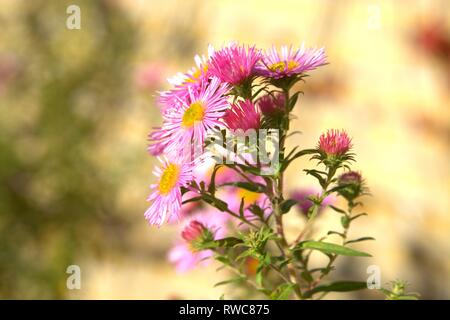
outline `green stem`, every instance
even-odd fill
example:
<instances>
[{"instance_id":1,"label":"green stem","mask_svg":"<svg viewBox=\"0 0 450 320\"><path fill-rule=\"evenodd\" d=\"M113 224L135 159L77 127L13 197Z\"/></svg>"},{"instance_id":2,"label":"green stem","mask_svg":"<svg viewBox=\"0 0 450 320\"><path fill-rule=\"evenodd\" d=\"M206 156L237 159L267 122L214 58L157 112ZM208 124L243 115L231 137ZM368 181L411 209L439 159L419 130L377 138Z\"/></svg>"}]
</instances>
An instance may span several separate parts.
<instances>
[{"instance_id":1,"label":"green stem","mask_svg":"<svg viewBox=\"0 0 450 320\"><path fill-rule=\"evenodd\" d=\"M352 209L354 208L353 204L349 201L348 208L348 212L344 213L347 218L349 222L345 227L344 225L344 230L342 233L342 245L345 246L345 244L350 226L352 215ZM330 272L333 266L333 264L336 260L338 256L339 255L334 255L330 258L329 262L325 268L325 270L318 278L315 282L314 281L313 287L317 286Z\"/></svg>"},{"instance_id":2,"label":"green stem","mask_svg":"<svg viewBox=\"0 0 450 320\"><path fill-rule=\"evenodd\" d=\"M283 220L281 205L283 201L283 192L284 174L282 170L276 174L274 178L274 191L269 194L272 200L273 210L276 226L276 231L279 238L279 247L283 255L287 259L293 259L284 233ZM283 90L285 97L285 117L283 117L281 124L281 130L279 150L280 158L280 163L283 163L285 151L285 142L287 133L289 129L289 92L288 88ZM302 299L302 294L300 286L300 280L295 267L290 261L286 266L291 283L295 283L295 293L299 299Z\"/></svg>"}]
</instances>

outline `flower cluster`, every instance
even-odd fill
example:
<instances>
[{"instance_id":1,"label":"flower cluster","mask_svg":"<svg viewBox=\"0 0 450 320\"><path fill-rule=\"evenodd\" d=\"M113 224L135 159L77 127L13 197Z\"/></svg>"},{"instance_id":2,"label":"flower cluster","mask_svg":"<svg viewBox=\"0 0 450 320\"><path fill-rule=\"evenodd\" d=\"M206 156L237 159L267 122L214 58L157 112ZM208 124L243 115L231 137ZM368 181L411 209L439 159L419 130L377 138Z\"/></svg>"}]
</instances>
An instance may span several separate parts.
<instances>
[{"instance_id":1,"label":"flower cluster","mask_svg":"<svg viewBox=\"0 0 450 320\"><path fill-rule=\"evenodd\" d=\"M324 49L284 46L279 51L274 47L264 52L255 46L232 43L218 50L209 47L207 56L196 55L194 67L185 73L180 73L169 80L172 88L160 93L158 101L163 123L150 133L148 151L160 159L161 164L154 169L155 183L150 186L152 190L147 200L151 203L144 216L151 225L181 222L180 236L167 256L179 271L186 271L215 259L238 274L240 285L253 287L255 294L262 293L273 299L293 296L302 299L308 299L321 292L320 282L334 268L333 264L338 255L371 256L346 246L350 243L371 239L367 237L347 241L348 231L352 222L364 214L355 214L354 210L361 202L354 200L368 193L361 175L349 168L354 159L351 139L344 130L329 130L319 137L316 148L300 150L296 147L290 151L286 150L285 141L289 136L289 123L300 92L296 87L308 72L327 63ZM315 178L321 188L315 187L290 191L288 199L283 185L285 173L292 161L308 154L325 168L305 169L306 174ZM322 213L329 207L341 215L341 232L332 230L315 242L312 226L316 216ZM294 242L289 242L285 235L283 219L294 207L306 221ZM311 268L308 264L312 250L326 254L330 261L324 268ZM341 237L341 245L326 241L331 234ZM347 209L335 207L339 197L347 202ZM273 138L268 132L278 134ZM267 159L271 160L269 171Z\"/></svg>"},{"instance_id":2,"label":"flower cluster","mask_svg":"<svg viewBox=\"0 0 450 320\"><path fill-rule=\"evenodd\" d=\"M208 50L208 57L195 55L196 66L186 73L180 73L168 81L173 85L172 89L160 93L159 103L163 120L161 126L153 130L149 135L149 144L148 151L153 155L166 157L163 165L154 170L159 182L150 187L154 190L147 200L153 202L145 215L150 224L161 226L164 222L179 219L181 209L181 188L186 188L190 182L201 182L192 172L199 166L204 166L202 159L207 135L216 129L244 130L261 128L262 113L268 113L275 109L283 110L284 96L276 93L274 100L269 102L271 96L262 96L257 104L251 101L251 97L230 100L230 92L243 92L250 83L257 77L268 79L302 74L325 63L325 55L323 50L305 50L303 46L297 50L285 47L281 48L280 54L273 48L265 53L255 47L232 43L216 51L210 46ZM287 72L283 68L274 69L272 64L266 63L275 59L278 63L296 64L296 68L291 69Z\"/></svg>"}]
</instances>

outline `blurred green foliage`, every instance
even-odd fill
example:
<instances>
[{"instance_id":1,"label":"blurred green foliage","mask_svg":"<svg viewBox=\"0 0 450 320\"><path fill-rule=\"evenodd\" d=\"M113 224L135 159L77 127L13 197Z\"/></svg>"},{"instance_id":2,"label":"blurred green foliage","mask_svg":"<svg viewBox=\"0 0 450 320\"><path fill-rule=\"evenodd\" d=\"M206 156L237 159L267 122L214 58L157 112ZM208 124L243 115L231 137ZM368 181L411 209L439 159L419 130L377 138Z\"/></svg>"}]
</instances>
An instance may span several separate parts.
<instances>
[{"instance_id":1,"label":"blurred green foliage","mask_svg":"<svg viewBox=\"0 0 450 320\"><path fill-rule=\"evenodd\" d=\"M121 232L125 232L126 223L111 203L117 190L117 185L102 173L102 165L91 152L99 147L99 135L114 112L114 108L127 97L128 65L129 58L135 44L134 26L125 15L108 1L82 1L82 32L65 28L67 1L27 1L21 3L20 14L15 22L16 30L11 25L1 26L17 39L9 44L20 64L16 80L8 92L0 97L1 112L0 129L0 298L63 298L67 295L65 269L68 265L81 263L75 259L88 249L92 253L100 253L106 248L113 249L122 245Z\"/></svg>"}]
</instances>

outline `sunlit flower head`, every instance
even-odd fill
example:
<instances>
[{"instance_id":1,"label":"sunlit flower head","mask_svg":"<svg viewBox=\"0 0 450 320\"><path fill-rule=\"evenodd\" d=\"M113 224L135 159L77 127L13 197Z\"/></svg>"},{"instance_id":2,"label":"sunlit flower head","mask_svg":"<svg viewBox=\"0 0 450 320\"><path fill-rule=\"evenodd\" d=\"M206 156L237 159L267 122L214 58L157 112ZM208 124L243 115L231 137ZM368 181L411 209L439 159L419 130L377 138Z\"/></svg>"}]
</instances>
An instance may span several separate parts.
<instances>
[{"instance_id":1,"label":"sunlit flower head","mask_svg":"<svg viewBox=\"0 0 450 320\"><path fill-rule=\"evenodd\" d=\"M300 49L295 49L291 46L282 46L280 51L277 51L275 46L265 52L262 56L261 62L257 65L258 73L263 76L277 79L285 77L288 77L304 73L314 69L322 65L326 64L326 57L324 49L305 48L303 43Z\"/></svg>"},{"instance_id":2,"label":"sunlit flower head","mask_svg":"<svg viewBox=\"0 0 450 320\"><path fill-rule=\"evenodd\" d=\"M283 112L285 109L285 95L281 93L276 93L274 94L269 94L265 95L258 99L257 103L259 108L263 114L272 114L278 112Z\"/></svg>"},{"instance_id":3,"label":"sunlit flower head","mask_svg":"<svg viewBox=\"0 0 450 320\"><path fill-rule=\"evenodd\" d=\"M256 106L252 102L248 100L243 100L245 101L240 101L232 105L230 109L227 110L223 119L225 126L229 129L234 130L241 129L245 131L249 129L256 129L260 128L260 115Z\"/></svg>"},{"instance_id":4,"label":"sunlit flower head","mask_svg":"<svg viewBox=\"0 0 450 320\"><path fill-rule=\"evenodd\" d=\"M163 114L163 123L162 127L150 136L152 148L158 150L163 150L168 154L181 154L183 150L190 149L193 145L202 147L208 130L218 127L223 127L221 120L229 106L228 99L225 95L228 91L228 87L220 82L216 77L209 81L205 81L197 88L189 88L187 96L182 99L178 100L179 106L167 113Z\"/></svg>"},{"instance_id":5,"label":"sunlit flower head","mask_svg":"<svg viewBox=\"0 0 450 320\"><path fill-rule=\"evenodd\" d=\"M169 220L175 220L179 218L182 201L181 187L185 187L193 180L192 167L192 163L185 163L180 159L175 158L170 160L160 158L161 166L157 166L153 172L158 179L157 183L151 185L152 192L146 200L152 203L145 213L146 220L152 225L160 226Z\"/></svg>"},{"instance_id":6,"label":"sunlit flower head","mask_svg":"<svg viewBox=\"0 0 450 320\"><path fill-rule=\"evenodd\" d=\"M352 146L351 139L344 130L331 129L325 133L320 136L318 148L327 154L332 155L341 155L346 153Z\"/></svg>"},{"instance_id":7,"label":"sunlit flower head","mask_svg":"<svg viewBox=\"0 0 450 320\"><path fill-rule=\"evenodd\" d=\"M211 57L209 70L211 75L215 76L224 82L234 85L238 85L255 75L255 67L260 58L260 51L254 46L239 45L235 43L233 43L228 46L214 53Z\"/></svg>"}]
</instances>

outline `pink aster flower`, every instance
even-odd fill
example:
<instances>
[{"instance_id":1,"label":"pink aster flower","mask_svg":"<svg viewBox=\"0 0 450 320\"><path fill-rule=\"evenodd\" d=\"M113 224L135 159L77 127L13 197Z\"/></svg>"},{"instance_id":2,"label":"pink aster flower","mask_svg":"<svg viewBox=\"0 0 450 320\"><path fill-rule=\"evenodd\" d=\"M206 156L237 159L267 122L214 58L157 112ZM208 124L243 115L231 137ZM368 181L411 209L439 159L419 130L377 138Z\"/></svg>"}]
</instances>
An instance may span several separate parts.
<instances>
[{"instance_id":1,"label":"pink aster flower","mask_svg":"<svg viewBox=\"0 0 450 320\"><path fill-rule=\"evenodd\" d=\"M196 251L198 252L193 251L191 247L185 242L179 242L170 250L168 256L168 260L175 265L176 271L181 273L189 271L198 266L204 266L208 264L208 258L212 256L213 252L210 250Z\"/></svg>"},{"instance_id":2,"label":"pink aster flower","mask_svg":"<svg viewBox=\"0 0 450 320\"><path fill-rule=\"evenodd\" d=\"M305 48L303 43L300 49L295 49L291 46L282 46L280 52L278 52L274 45L270 50L266 51L257 67L259 74L268 77L277 79L301 74L314 69L322 65L326 64L326 57L324 49Z\"/></svg>"},{"instance_id":3,"label":"pink aster flower","mask_svg":"<svg viewBox=\"0 0 450 320\"><path fill-rule=\"evenodd\" d=\"M223 119L225 126L229 129L234 130L241 129L244 131L251 129L256 129L260 128L260 115L256 106L252 102L248 100L243 100L245 101L240 101L232 105L230 109L227 110Z\"/></svg>"},{"instance_id":4,"label":"pink aster flower","mask_svg":"<svg viewBox=\"0 0 450 320\"><path fill-rule=\"evenodd\" d=\"M320 136L319 141L318 149L330 155L341 155L346 153L352 146L351 139L344 130L331 129L325 133Z\"/></svg>"},{"instance_id":5,"label":"pink aster flower","mask_svg":"<svg viewBox=\"0 0 450 320\"><path fill-rule=\"evenodd\" d=\"M182 235L183 241L177 242L173 248L169 251L168 258L170 262L174 264L177 271L180 272L186 272L198 266L206 266L210 261L209 257L211 257L214 253L210 250L195 250L191 244L191 242L196 240L200 234L199 232L202 227L212 232L214 239L220 239L225 237L227 232L227 228L226 224L230 218L227 215L214 209L210 209L193 215L190 221L186 222L182 229Z\"/></svg>"},{"instance_id":6,"label":"pink aster flower","mask_svg":"<svg viewBox=\"0 0 450 320\"><path fill-rule=\"evenodd\" d=\"M211 58L209 70L211 75L215 76L224 82L234 85L238 85L255 75L255 66L260 58L260 51L255 46L251 47L232 43L232 44L214 53Z\"/></svg>"},{"instance_id":7,"label":"pink aster flower","mask_svg":"<svg viewBox=\"0 0 450 320\"><path fill-rule=\"evenodd\" d=\"M152 225L161 226L165 221L178 219L180 215L180 211L182 202L181 187L186 187L189 182L193 180L192 167L192 163L185 163L178 159L174 158L173 160L159 159L162 165L155 168L154 173L159 179L157 183L150 186L153 191L146 200L152 202L152 203L145 213L146 220Z\"/></svg>"},{"instance_id":8,"label":"pink aster flower","mask_svg":"<svg viewBox=\"0 0 450 320\"><path fill-rule=\"evenodd\" d=\"M285 95L281 93L276 93L272 95L270 94L265 95L258 99L257 103L259 108L263 114L272 114L278 112L284 112L285 108Z\"/></svg>"},{"instance_id":9,"label":"pink aster flower","mask_svg":"<svg viewBox=\"0 0 450 320\"><path fill-rule=\"evenodd\" d=\"M227 96L225 96L229 89L226 85L221 84L217 78L214 78L209 81L203 81L198 88L188 87L188 95L182 99L178 100L179 105L163 115L163 126L150 135L151 143L151 150L163 150L168 154L178 155L182 153L189 154L192 146L203 148L205 138L209 130L218 127L223 127L221 120L229 106Z\"/></svg>"},{"instance_id":10,"label":"pink aster flower","mask_svg":"<svg viewBox=\"0 0 450 320\"><path fill-rule=\"evenodd\" d=\"M179 102L186 100L189 96L189 90L199 90L202 83L206 83L210 77L210 72L208 71L209 65L209 60L215 49L210 45L208 47L208 55L196 55L194 58L195 66L185 73L178 72L175 76L167 79L169 83L174 87L170 90L164 91L159 93L158 105L160 106L163 114L170 112L174 109L178 109L181 103Z\"/></svg>"}]
</instances>

